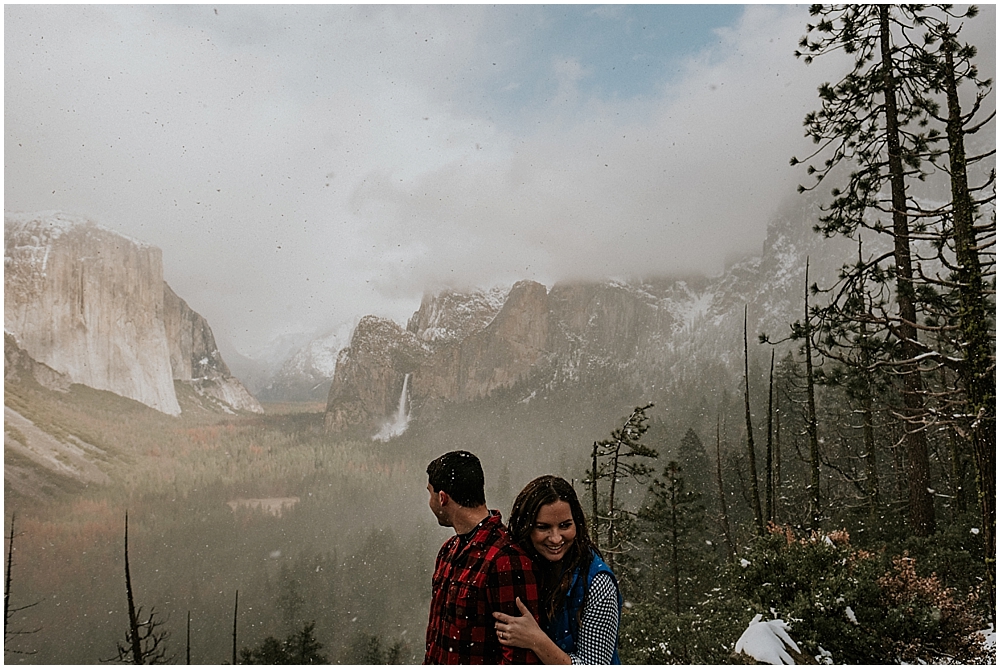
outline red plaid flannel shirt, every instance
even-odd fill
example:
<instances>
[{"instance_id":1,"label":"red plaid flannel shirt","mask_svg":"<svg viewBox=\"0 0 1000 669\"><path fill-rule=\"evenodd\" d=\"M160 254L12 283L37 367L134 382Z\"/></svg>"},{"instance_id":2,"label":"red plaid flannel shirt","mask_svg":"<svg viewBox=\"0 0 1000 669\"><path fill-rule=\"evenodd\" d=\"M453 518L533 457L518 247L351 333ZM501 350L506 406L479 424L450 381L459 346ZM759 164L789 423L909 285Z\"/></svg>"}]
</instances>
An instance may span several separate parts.
<instances>
[{"instance_id":1,"label":"red plaid flannel shirt","mask_svg":"<svg viewBox=\"0 0 1000 669\"><path fill-rule=\"evenodd\" d=\"M473 530L470 540L463 545L459 536L452 537L444 544L438 554L432 584L433 589L426 640L425 664L537 664L540 660L529 650L504 646L497 639L492 612L499 611L516 616L521 615L514 601L518 596L537 618L539 596L532 561L518 545L511 542L498 512L494 511Z\"/></svg>"}]
</instances>

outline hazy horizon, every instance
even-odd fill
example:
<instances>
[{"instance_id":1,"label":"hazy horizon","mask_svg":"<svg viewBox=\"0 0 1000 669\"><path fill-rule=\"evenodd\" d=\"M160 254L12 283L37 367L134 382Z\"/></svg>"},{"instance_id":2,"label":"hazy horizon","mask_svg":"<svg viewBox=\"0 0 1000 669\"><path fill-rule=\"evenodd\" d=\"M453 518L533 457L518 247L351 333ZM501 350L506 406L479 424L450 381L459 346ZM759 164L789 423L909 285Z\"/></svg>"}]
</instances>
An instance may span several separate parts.
<instances>
[{"instance_id":1,"label":"hazy horizon","mask_svg":"<svg viewBox=\"0 0 1000 669\"><path fill-rule=\"evenodd\" d=\"M208 320L218 340L250 356L279 336L329 330L370 313L405 322L427 290L505 285L528 278L550 285L559 280L718 272L728 259L759 252L770 219L807 177L787 160L810 150L801 128L803 115L817 107L816 86L843 73L843 64L824 57L808 67L792 55L809 19L806 7L781 5L445 6L200 5L177 6L7 5L5 11L5 211L59 210L92 218L105 227L162 248L166 282ZM995 35L995 8L988 6L967 28L984 70L995 68Z\"/></svg>"}]
</instances>

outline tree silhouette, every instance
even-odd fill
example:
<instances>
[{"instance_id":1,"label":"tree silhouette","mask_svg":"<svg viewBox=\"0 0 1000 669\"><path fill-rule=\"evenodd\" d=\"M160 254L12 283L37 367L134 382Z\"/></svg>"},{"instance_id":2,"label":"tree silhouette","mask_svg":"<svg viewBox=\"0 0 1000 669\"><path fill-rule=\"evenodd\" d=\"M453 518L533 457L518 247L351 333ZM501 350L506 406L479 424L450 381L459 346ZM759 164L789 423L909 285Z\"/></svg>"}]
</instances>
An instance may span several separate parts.
<instances>
[{"instance_id":1,"label":"tree silhouette","mask_svg":"<svg viewBox=\"0 0 1000 669\"><path fill-rule=\"evenodd\" d=\"M40 628L29 630L12 630L8 624L13 614L35 606L40 602L36 602L16 607L11 607L11 593L13 558L15 531L15 513L12 512L10 524L10 533L8 537L8 546L5 579L4 608L4 651L27 656L33 654L37 651L27 651L11 648L9 643L14 637L38 632Z\"/></svg>"},{"instance_id":2,"label":"tree silhouette","mask_svg":"<svg viewBox=\"0 0 1000 669\"><path fill-rule=\"evenodd\" d=\"M273 665L280 664L284 665L291 664L301 665L320 664L329 664L328 658L320 652L324 645L316 640L314 633L316 623L313 621L305 624L301 630L291 633L283 641L269 635L257 648L241 648L239 660L243 664L268 664Z\"/></svg>"},{"instance_id":3,"label":"tree silhouette","mask_svg":"<svg viewBox=\"0 0 1000 669\"><path fill-rule=\"evenodd\" d=\"M167 655L165 643L170 634L163 627L165 621L158 619L154 607L150 608L148 616L144 616L142 607L136 608L130 570L128 540L128 515L126 511L125 518L124 543L124 562L129 626L124 641L118 643L116 656L105 661L138 664L164 664L173 661L173 655Z\"/></svg>"},{"instance_id":4,"label":"tree silhouette","mask_svg":"<svg viewBox=\"0 0 1000 669\"><path fill-rule=\"evenodd\" d=\"M620 526L626 522L630 514L617 505L617 483L624 478L630 478L641 483L654 471L636 458L658 458L657 451L641 443L642 437L648 429L648 419L646 413L654 405L651 403L635 408L625 421L622 428L614 430L610 439L593 443L592 454L592 468L588 473L587 483L591 485L595 542L603 526L607 532L607 543L603 550L610 566L614 568L615 555L624 552ZM598 481L607 478L609 485L607 512L602 516L598 510Z\"/></svg>"}]
</instances>

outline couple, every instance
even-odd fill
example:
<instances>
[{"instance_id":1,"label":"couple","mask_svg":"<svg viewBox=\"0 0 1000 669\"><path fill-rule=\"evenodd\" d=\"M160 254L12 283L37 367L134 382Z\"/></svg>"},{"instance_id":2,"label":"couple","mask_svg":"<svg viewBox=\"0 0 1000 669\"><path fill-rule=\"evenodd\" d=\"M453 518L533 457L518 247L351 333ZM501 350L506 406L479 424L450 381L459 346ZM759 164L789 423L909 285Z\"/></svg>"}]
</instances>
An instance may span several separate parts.
<instances>
[{"instance_id":1,"label":"couple","mask_svg":"<svg viewBox=\"0 0 1000 669\"><path fill-rule=\"evenodd\" d=\"M618 664L617 639L622 602L615 577L590 540L582 508L573 487L561 477L543 476L531 481L515 499L508 526L503 525L499 511L490 511L485 502L483 470L477 456L465 451L455 451L442 455L427 466L429 504L440 525L453 528L457 534L443 544L436 561L424 664Z\"/></svg>"}]
</instances>

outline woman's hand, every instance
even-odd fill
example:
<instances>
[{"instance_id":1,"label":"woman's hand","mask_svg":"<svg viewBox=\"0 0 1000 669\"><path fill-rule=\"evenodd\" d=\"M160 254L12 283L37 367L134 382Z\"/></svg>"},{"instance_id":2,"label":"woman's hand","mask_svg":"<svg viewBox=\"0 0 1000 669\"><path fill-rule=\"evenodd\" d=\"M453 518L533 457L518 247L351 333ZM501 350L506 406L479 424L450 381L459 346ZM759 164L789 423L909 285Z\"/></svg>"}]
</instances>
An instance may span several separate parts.
<instances>
[{"instance_id":1,"label":"woman's hand","mask_svg":"<svg viewBox=\"0 0 1000 669\"><path fill-rule=\"evenodd\" d=\"M522 603L520 599L516 598L515 602L522 614L520 617L511 616L500 612L492 612L496 621L495 626L500 644L534 650L538 648L542 642L549 640L546 634L541 629L528 608Z\"/></svg>"},{"instance_id":2,"label":"woman's hand","mask_svg":"<svg viewBox=\"0 0 1000 669\"><path fill-rule=\"evenodd\" d=\"M520 599L516 598L515 602L522 614L519 618L499 612L492 613L497 621L495 625L500 643L507 646L512 646L531 650L544 664L571 664L571 658L556 645L539 626L529 609L522 603Z\"/></svg>"}]
</instances>

